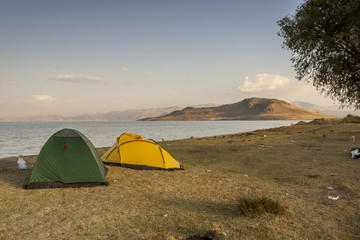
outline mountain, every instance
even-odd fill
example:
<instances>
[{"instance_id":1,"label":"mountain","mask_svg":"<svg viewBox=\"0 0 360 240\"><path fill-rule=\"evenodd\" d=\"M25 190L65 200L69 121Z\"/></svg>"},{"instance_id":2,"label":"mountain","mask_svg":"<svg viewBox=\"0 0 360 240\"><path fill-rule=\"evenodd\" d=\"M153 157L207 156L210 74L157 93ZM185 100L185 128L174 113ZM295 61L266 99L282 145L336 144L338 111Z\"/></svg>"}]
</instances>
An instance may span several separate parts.
<instances>
[{"instance_id":1,"label":"mountain","mask_svg":"<svg viewBox=\"0 0 360 240\"><path fill-rule=\"evenodd\" d=\"M58 115L36 115L32 116L14 117L4 117L0 116L0 122L39 122L62 121L66 121L65 118L67 117L63 117Z\"/></svg>"},{"instance_id":2,"label":"mountain","mask_svg":"<svg viewBox=\"0 0 360 240\"><path fill-rule=\"evenodd\" d=\"M332 115L336 115L344 117L348 115L348 114L357 115L359 114L359 111L352 110L348 108L341 109L340 110L339 105L325 106L319 106L311 103L299 101L294 101L296 102L291 102L291 104L299 107L307 109L307 110L316 111Z\"/></svg>"},{"instance_id":3,"label":"mountain","mask_svg":"<svg viewBox=\"0 0 360 240\"><path fill-rule=\"evenodd\" d=\"M289 103L291 104L298 107L303 108L308 110L313 111L321 112L325 110L325 108L308 102L296 101Z\"/></svg>"},{"instance_id":4,"label":"mountain","mask_svg":"<svg viewBox=\"0 0 360 240\"><path fill-rule=\"evenodd\" d=\"M176 106L172 107L161 108L139 109L135 110L133 109L122 111L115 111L104 113L86 114L64 117L66 116L52 115L40 115L20 117L0 117L0 122L46 122L69 121L134 121L140 118L144 118L148 117L165 115L176 110L181 109L179 107Z\"/></svg>"},{"instance_id":5,"label":"mountain","mask_svg":"<svg viewBox=\"0 0 360 240\"><path fill-rule=\"evenodd\" d=\"M168 107L166 108L161 108L139 109L131 109L119 112L120 111L115 111L104 113L87 114L70 117L69 116L68 121L134 121L140 118L163 115L167 114L175 110L179 110L179 107Z\"/></svg>"},{"instance_id":6,"label":"mountain","mask_svg":"<svg viewBox=\"0 0 360 240\"><path fill-rule=\"evenodd\" d=\"M354 115L354 111L338 111L332 110L312 104L303 102L295 102L291 105L282 101L273 99L250 98L237 103L224 105L209 104L197 105L180 110L181 108L177 106L162 108L136 109L130 109L123 111L115 111L103 113L86 114L71 116L49 115L41 115L18 117L0 117L0 122L38 122L83 121L122 121L149 120L213 120L262 119L312 119L322 117L330 117L325 115L318 115L321 113L314 113L313 111L325 113L333 115L345 116L349 113ZM293 105L299 105L300 109L305 108L312 111L302 112L299 109L295 111Z\"/></svg>"},{"instance_id":7,"label":"mountain","mask_svg":"<svg viewBox=\"0 0 360 240\"><path fill-rule=\"evenodd\" d=\"M167 114L163 116L139 119L139 121L182 121L215 120L303 120L319 118L338 118L339 116L324 114L319 112L307 110L290 104L284 101L275 99L255 98L249 98L236 103L212 107L194 108L190 107Z\"/></svg>"}]
</instances>

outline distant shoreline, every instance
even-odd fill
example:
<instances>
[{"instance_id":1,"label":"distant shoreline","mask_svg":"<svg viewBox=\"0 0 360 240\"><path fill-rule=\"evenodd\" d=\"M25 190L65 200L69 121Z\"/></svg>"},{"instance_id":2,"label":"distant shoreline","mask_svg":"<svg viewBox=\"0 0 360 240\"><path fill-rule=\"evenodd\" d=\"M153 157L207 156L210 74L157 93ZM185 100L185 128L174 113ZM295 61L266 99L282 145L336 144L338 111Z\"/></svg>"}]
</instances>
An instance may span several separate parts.
<instances>
[{"instance_id":1,"label":"distant shoreline","mask_svg":"<svg viewBox=\"0 0 360 240\"><path fill-rule=\"evenodd\" d=\"M127 132L141 135L147 139L152 139L159 142L164 141L184 139L192 137L199 137L229 134L236 132L245 132L260 129L291 125L296 124L299 120L293 120L269 121L182 121L160 122L139 122L135 121L107 122L30 122L8 123L0 123L0 132L2 132L0 146L0 158L22 155L33 155L38 153L48 138L55 132L65 128L70 128L75 129L81 132L97 147L104 147L111 146L122 133Z\"/></svg>"},{"instance_id":2,"label":"distant shoreline","mask_svg":"<svg viewBox=\"0 0 360 240\"><path fill-rule=\"evenodd\" d=\"M307 120L283 120L279 121L265 120L260 120L256 121L250 120L243 120L239 121L187 121L155 122L144 124L135 121L127 122L102 122L100 125L95 122L67 122L70 124L66 124L56 122L38 123L28 123L24 122L16 123L0 123L4 137L8 135L13 137L7 138L7 141L2 141L0 146L2 149L0 160L15 162L18 156L32 156L39 153L43 145L46 141L54 132L63 128L73 128L83 132L97 148L110 147L115 141L117 136L125 132L139 134L148 139L153 139L159 142L165 141L182 140L190 138L200 138L208 136L216 136L257 131L263 129L269 129L298 124L303 121L304 123L311 122ZM348 118L339 118L341 119L323 120L320 119L312 120L320 123L325 121L338 122L343 121ZM30 141L33 145L28 145Z\"/></svg>"}]
</instances>

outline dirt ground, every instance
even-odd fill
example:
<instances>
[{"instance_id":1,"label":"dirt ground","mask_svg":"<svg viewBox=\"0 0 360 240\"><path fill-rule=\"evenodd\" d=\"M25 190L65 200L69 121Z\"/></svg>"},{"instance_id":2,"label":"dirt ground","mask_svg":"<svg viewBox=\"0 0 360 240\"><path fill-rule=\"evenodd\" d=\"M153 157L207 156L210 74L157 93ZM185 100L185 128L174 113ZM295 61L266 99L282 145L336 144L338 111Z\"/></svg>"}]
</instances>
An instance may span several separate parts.
<instances>
[{"instance_id":1,"label":"dirt ground","mask_svg":"<svg viewBox=\"0 0 360 240\"><path fill-rule=\"evenodd\" d=\"M17 166L17 163L18 157L10 157L8 158L1 158L0 161L0 169L5 169L5 168ZM36 156L34 155L30 155L32 156L20 156L28 163L35 163L36 159Z\"/></svg>"}]
</instances>

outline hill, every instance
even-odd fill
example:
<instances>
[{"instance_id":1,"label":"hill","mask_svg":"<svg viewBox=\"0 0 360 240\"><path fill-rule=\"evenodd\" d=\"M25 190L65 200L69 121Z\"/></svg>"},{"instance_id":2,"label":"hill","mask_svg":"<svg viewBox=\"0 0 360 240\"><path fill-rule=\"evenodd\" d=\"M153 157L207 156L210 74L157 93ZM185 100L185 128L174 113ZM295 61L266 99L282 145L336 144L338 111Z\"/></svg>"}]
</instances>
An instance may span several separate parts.
<instances>
[{"instance_id":1,"label":"hill","mask_svg":"<svg viewBox=\"0 0 360 240\"><path fill-rule=\"evenodd\" d=\"M92 113L70 116L66 116L46 114L40 115L26 116L14 117L4 116L0 116L0 122L55 122L88 121L136 121L137 119L164 115L180 109L182 108L178 106L172 106L170 107L158 108L136 109L130 109L122 111L116 111L96 113ZM196 105L192 107L208 107L219 106L211 103L209 104Z\"/></svg>"},{"instance_id":2,"label":"hill","mask_svg":"<svg viewBox=\"0 0 360 240\"><path fill-rule=\"evenodd\" d=\"M338 105L325 106L321 106L307 102L297 101L293 101L295 102L291 102L291 104L299 107L307 109L307 110L320 112L332 115L337 115L343 117L347 116L349 114L355 115L359 115L359 111L357 109L357 111L353 109L349 108L342 108Z\"/></svg>"},{"instance_id":3,"label":"hill","mask_svg":"<svg viewBox=\"0 0 360 240\"><path fill-rule=\"evenodd\" d=\"M330 115L301 108L290 104L284 101L275 99L257 98L249 98L236 103L218 106L219 107L212 107L194 108L190 107L180 110L178 110L162 116L139 119L139 121L189 121L212 120L290 120L324 118L339 118L335 115Z\"/></svg>"},{"instance_id":4,"label":"hill","mask_svg":"<svg viewBox=\"0 0 360 240\"><path fill-rule=\"evenodd\" d=\"M138 109L130 109L123 111L115 111L103 113L84 114L80 115L71 116L49 115L22 116L22 117L0 117L0 122L50 122L73 121L134 121L138 119L153 116L160 116L171 112L180 108L176 106L172 107L160 108Z\"/></svg>"}]
</instances>

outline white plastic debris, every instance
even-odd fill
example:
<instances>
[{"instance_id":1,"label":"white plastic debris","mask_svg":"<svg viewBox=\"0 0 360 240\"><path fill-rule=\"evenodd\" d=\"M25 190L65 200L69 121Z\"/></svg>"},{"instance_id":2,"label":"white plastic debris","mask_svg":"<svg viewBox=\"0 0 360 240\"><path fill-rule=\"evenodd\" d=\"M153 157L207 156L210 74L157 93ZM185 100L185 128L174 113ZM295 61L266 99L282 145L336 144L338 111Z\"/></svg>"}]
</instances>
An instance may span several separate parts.
<instances>
[{"instance_id":1,"label":"white plastic debris","mask_svg":"<svg viewBox=\"0 0 360 240\"><path fill-rule=\"evenodd\" d=\"M339 198L339 196L336 197L332 196L328 196L328 199L333 200L338 200Z\"/></svg>"},{"instance_id":2,"label":"white plastic debris","mask_svg":"<svg viewBox=\"0 0 360 240\"><path fill-rule=\"evenodd\" d=\"M17 165L19 170L27 170L28 168L27 164L25 160L21 158L18 158Z\"/></svg>"},{"instance_id":3,"label":"white plastic debris","mask_svg":"<svg viewBox=\"0 0 360 240\"><path fill-rule=\"evenodd\" d=\"M360 152L359 148L356 148L351 150L352 159L355 159L360 158Z\"/></svg>"},{"instance_id":4,"label":"white plastic debris","mask_svg":"<svg viewBox=\"0 0 360 240\"><path fill-rule=\"evenodd\" d=\"M333 190L334 188L330 186L325 189L329 190Z\"/></svg>"}]
</instances>

